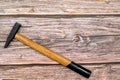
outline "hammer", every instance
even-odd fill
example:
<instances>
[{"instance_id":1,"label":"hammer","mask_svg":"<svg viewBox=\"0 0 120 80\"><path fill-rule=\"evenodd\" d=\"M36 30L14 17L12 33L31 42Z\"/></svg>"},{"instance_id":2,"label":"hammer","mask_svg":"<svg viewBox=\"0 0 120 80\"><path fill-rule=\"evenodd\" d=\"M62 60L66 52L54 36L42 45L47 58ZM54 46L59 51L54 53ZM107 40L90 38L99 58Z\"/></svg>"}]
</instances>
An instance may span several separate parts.
<instances>
[{"instance_id":1,"label":"hammer","mask_svg":"<svg viewBox=\"0 0 120 80\"><path fill-rule=\"evenodd\" d=\"M91 71L85 68L78 64L77 64L74 62L59 54L43 46L28 38L18 33L17 33L19 29L21 26L21 24L16 22L13 27L8 37L7 38L4 48L7 48L10 43L14 38L23 43L31 48L32 48L37 51L53 60L66 67L74 71L87 78L89 78L91 74Z\"/></svg>"}]
</instances>

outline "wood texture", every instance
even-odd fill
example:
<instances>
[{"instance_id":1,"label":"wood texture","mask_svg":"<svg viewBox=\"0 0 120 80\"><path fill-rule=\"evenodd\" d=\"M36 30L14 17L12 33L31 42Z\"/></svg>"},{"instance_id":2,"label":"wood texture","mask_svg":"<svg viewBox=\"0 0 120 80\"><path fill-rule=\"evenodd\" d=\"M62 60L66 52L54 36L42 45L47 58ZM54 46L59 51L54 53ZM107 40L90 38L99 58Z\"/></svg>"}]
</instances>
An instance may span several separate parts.
<instances>
[{"instance_id":1,"label":"wood texture","mask_svg":"<svg viewBox=\"0 0 120 80\"><path fill-rule=\"evenodd\" d=\"M119 42L120 44L120 27L119 29L120 23L120 18L118 17L93 17L95 18L90 17L66 18L36 18L26 17L28 18L20 17L9 17L11 18L5 17L1 17L0 21L0 25L2 25L1 29L0 30L0 48L1 46L0 52L1 50L0 63L1 65L6 64L56 64L56 62L49 60L47 57L40 55L35 51L29 48L16 40L11 43L9 48L5 49L3 47L5 43L5 39L6 39L13 25L16 21L21 23L24 26L20 28L20 33L32 39L58 53L61 54L66 57L70 58L70 59L79 63L95 63L114 62L120 62L120 56L119 52L120 48Z\"/></svg>"},{"instance_id":2,"label":"wood texture","mask_svg":"<svg viewBox=\"0 0 120 80\"><path fill-rule=\"evenodd\" d=\"M15 35L15 39L16 39L26 45L35 50L49 58L63 65L63 66L67 66L72 62L70 60L59 54L45 47L40 44L39 44L32 40L18 33Z\"/></svg>"},{"instance_id":3,"label":"wood texture","mask_svg":"<svg viewBox=\"0 0 120 80\"><path fill-rule=\"evenodd\" d=\"M40 65L32 66L1 66L0 69L0 79L2 80L6 79L7 80L13 79L11 80L97 80L95 79L100 80L120 80L120 75L119 77L120 73L120 64L109 65L103 64L101 65L82 65L92 70L93 73L92 74L90 78L88 79L84 78L78 74L72 71L67 68L57 65L51 65L53 66L49 65L39 66Z\"/></svg>"},{"instance_id":4,"label":"wood texture","mask_svg":"<svg viewBox=\"0 0 120 80\"><path fill-rule=\"evenodd\" d=\"M62 1L56 0L51 0L53 1L47 0L24 0L26 1L22 0L0 0L0 14L3 15L7 14L7 15L11 14L10 15L18 14L16 15L23 14L31 14L35 15L34 14L44 15L48 14L47 15L51 14L55 15L53 14L61 14L59 15L64 14L97 14L95 13L100 14L100 13L103 14L116 14L120 13L120 1L118 0L79 0L75 1L71 0L60 0Z\"/></svg>"},{"instance_id":5,"label":"wood texture","mask_svg":"<svg viewBox=\"0 0 120 80\"><path fill-rule=\"evenodd\" d=\"M64 56L69 58L74 61L78 63L85 64L87 65L82 65L92 70L93 73L89 80L120 80L120 23L120 0L50 0L0 0L0 57L0 80L88 80L66 68L59 65L55 62L40 54L19 42L15 40L10 44L9 48L5 49L3 47L10 30L16 21L22 24L24 26L20 29L20 33L39 43Z\"/></svg>"}]
</instances>

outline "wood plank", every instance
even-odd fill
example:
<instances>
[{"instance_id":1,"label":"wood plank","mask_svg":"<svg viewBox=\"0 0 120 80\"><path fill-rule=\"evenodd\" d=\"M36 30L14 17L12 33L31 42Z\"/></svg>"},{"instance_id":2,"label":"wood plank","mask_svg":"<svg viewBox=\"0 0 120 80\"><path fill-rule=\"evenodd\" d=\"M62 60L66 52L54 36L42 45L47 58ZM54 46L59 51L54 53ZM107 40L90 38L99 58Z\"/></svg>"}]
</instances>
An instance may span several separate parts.
<instances>
[{"instance_id":1,"label":"wood plank","mask_svg":"<svg viewBox=\"0 0 120 80\"><path fill-rule=\"evenodd\" d=\"M10 31L10 30L15 22L16 21L20 22L23 26L20 30L20 33L49 48L54 51L67 57L74 61L78 62L79 63L99 63L120 62L120 53L119 55L120 49L120 44L119 46L120 40L120 27L119 29L120 23L120 18L118 17L93 17L95 18L90 17L86 18L81 17L77 18L37 18L27 17L29 18L21 17L0 17L0 65L19 64L56 64L56 62L52 61L46 57L29 48L21 43L15 40L11 43L9 48L5 49L3 47L5 43L5 40Z\"/></svg>"},{"instance_id":2,"label":"wood plank","mask_svg":"<svg viewBox=\"0 0 120 80\"><path fill-rule=\"evenodd\" d=\"M98 13L107 14L120 14L120 1L118 0L79 0L75 1L71 0L61 0L63 1L55 0L50 1L48 0L24 0L26 1L22 0L0 0L0 15L4 15L8 14L6 15L13 14L34 14L32 15L36 14L43 15L47 14L45 15L56 14L94 14Z\"/></svg>"},{"instance_id":3,"label":"wood plank","mask_svg":"<svg viewBox=\"0 0 120 80\"><path fill-rule=\"evenodd\" d=\"M0 80L89 80L72 71L67 68L63 67L59 65L50 65L46 66L48 65L40 66L38 65L34 66L30 65L32 66L0 66ZM91 71L92 69L92 74L90 78L88 79L91 80L97 80L95 79L100 80L120 80L120 64L110 64L108 65L103 64L99 65L82 65L90 69Z\"/></svg>"}]
</instances>

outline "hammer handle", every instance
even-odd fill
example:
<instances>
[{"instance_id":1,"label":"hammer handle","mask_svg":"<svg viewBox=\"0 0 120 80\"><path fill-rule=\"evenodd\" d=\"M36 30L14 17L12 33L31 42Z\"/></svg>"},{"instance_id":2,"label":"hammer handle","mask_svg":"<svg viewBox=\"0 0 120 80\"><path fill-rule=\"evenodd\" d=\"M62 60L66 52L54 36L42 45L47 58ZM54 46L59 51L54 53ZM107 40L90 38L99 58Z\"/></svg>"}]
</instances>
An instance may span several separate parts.
<instances>
[{"instance_id":1,"label":"hammer handle","mask_svg":"<svg viewBox=\"0 0 120 80\"><path fill-rule=\"evenodd\" d=\"M62 65L67 67L76 72L82 75L87 78L90 76L91 73L92 72L87 69L73 62L61 55L43 46L37 43L30 39L29 39L26 37L18 33L15 35L15 37L16 39L25 44L37 51L48 57L53 60L56 61Z\"/></svg>"},{"instance_id":2,"label":"hammer handle","mask_svg":"<svg viewBox=\"0 0 120 80\"><path fill-rule=\"evenodd\" d=\"M16 39L25 44L37 51L50 58L53 60L54 60L63 65L66 66L71 62L70 60L66 58L61 55L59 55L55 52L54 52L47 48L37 43L30 39L29 39L26 37L18 33L15 35L15 37Z\"/></svg>"}]
</instances>

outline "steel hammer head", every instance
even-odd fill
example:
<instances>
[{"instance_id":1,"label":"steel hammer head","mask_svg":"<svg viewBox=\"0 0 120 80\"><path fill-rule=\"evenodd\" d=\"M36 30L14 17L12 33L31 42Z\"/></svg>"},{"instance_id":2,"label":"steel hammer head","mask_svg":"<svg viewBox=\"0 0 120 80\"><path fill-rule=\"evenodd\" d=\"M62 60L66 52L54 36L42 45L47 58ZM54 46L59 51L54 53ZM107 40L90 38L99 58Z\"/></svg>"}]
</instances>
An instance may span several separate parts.
<instances>
[{"instance_id":1,"label":"steel hammer head","mask_svg":"<svg viewBox=\"0 0 120 80\"><path fill-rule=\"evenodd\" d=\"M14 25L7 38L4 48L7 48L10 43L14 38L16 34L21 26L22 25L16 22Z\"/></svg>"}]
</instances>

